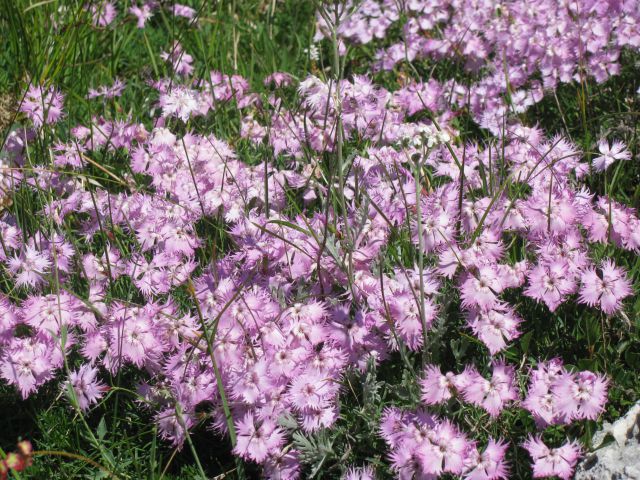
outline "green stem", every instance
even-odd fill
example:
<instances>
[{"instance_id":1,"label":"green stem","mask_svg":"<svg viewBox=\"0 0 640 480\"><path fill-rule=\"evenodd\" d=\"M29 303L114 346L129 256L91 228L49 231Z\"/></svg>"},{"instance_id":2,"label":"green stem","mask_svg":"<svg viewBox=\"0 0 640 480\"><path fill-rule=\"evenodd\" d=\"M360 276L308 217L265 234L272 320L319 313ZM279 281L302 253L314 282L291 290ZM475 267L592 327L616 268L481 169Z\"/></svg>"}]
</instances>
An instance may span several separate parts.
<instances>
[{"instance_id":1,"label":"green stem","mask_svg":"<svg viewBox=\"0 0 640 480\"><path fill-rule=\"evenodd\" d=\"M419 308L419 313L422 327L423 341L423 363L426 363L428 357L427 344L428 339L427 334L427 327L425 315L424 298L424 278L423 274L424 266L424 238L423 240L424 229L422 221L421 206L421 186L420 163L421 158L418 158L415 165L414 178L416 194L416 218L418 230L418 257L419 279L419 299L420 303Z\"/></svg>"}]
</instances>

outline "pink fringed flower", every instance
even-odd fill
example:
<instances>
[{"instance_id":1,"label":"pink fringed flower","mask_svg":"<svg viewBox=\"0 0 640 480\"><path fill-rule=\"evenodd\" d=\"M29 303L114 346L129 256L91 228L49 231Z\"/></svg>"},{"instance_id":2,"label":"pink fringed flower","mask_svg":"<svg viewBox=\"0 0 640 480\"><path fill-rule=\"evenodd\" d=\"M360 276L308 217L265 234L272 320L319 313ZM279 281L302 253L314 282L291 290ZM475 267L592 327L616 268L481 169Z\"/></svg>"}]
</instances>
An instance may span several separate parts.
<instances>
[{"instance_id":1,"label":"pink fringed flower","mask_svg":"<svg viewBox=\"0 0 640 480\"><path fill-rule=\"evenodd\" d=\"M547 362L540 362L535 370L531 371L528 391L526 397L521 405L532 414L537 425L542 428L547 425L559 423L564 423L567 418L558 411L553 391L553 387L559 377L564 371L562 363L559 359L554 359Z\"/></svg>"},{"instance_id":2,"label":"pink fringed flower","mask_svg":"<svg viewBox=\"0 0 640 480\"><path fill-rule=\"evenodd\" d=\"M447 420L442 420L435 425L428 436L428 441L418 446L417 450L417 454L422 471L428 474L438 475L445 472L456 474L462 473L470 451L470 443L463 433L451 422Z\"/></svg>"},{"instance_id":3,"label":"pink fringed flower","mask_svg":"<svg viewBox=\"0 0 640 480\"><path fill-rule=\"evenodd\" d=\"M275 72L264 78L263 84L266 86L273 85L279 88L288 86L292 84L295 78L290 74L286 72Z\"/></svg>"},{"instance_id":4,"label":"pink fringed flower","mask_svg":"<svg viewBox=\"0 0 640 480\"><path fill-rule=\"evenodd\" d=\"M173 70L177 75L186 76L192 73L194 68L192 64L193 62L193 57L185 51L180 43L176 41L168 52L163 51L160 56L165 61L171 64Z\"/></svg>"},{"instance_id":5,"label":"pink fringed flower","mask_svg":"<svg viewBox=\"0 0 640 480\"><path fill-rule=\"evenodd\" d=\"M460 379L458 380L463 398L467 401L484 409L493 417L498 416L507 402L516 400L518 397L518 392L514 376L514 368L505 364L500 362L495 362L493 369L493 374L491 380L486 380L473 368L469 368L459 375Z\"/></svg>"},{"instance_id":6,"label":"pink fringed flower","mask_svg":"<svg viewBox=\"0 0 640 480\"><path fill-rule=\"evenodd\" d=\"M574 420L588 419L595 420L603 410L607 399L607 389L608 383L606 378L589 371L584 371L573 374L564 369L560 360L556 359L548 362L541 362L536 369L531 371L528 393L522 404L533 415L537 425L541 427L552 424L567 424Z\"/></svg>"},{"instance_id":7,"label":"pink fringed flower","mask_svg":"<svg viewBox=\"0 0 640 480\"><path fill-rule=\"evenodd\" d=\"M194 19L197 13L196 10L186 5L182 4L174 3L172 11L173 15L182 17L186 18L190 20Z\"/></svg>"},{"instance_id":8,"label":"pink fringed flower","mask_svg":"<svg viewBox=\"0 0 640 480\"><path fill-rule=\"evenodd\" d=\"M54 367L51 355L51 345L46 343L26 338L23 339L15 338L8 347L4 348L0 360L0 375L8 382L17 386L24 400L32 393L41 385L52 377Z\"/></svg>"},{"instance_id":9,"label":"pink fringed flower","mask_svg":"<svg viewBox=\"0 0 640 480\"><path fill-rule=\"evenodd\" d=\"M380 425L380 434L387 444L393 449L397 447L401 441L406 431L407 414L394 407L387 407L383 412Z\"/></svg>"},{"instance_id":10,"label":"pink fringed flower","mask_svg":"<svg viewBox=\"0 0 640 480\"><path fill-rule=\"evenodd\" d=\"M546 304L550 311L555 311L560 304L565 300L566 296L575 291L575 281L569 269L567 262L562 260L558 260L547 264L541 264L533 268L529 274L529 286L524 293L528 296Z\"/></svg>"},{"instance_id":11,"label":"pink fringed flower","mask_svg":"<svg viewBox=\"0 0 640 480\"><path fill-rule=\"evenodd\" d=\"M89 406L97 402L104 394L106 390L106 386L97 379L98 369L88 364L84 364L77 370L70 372L67 385L71 386L75 394L79 407L83 410L87 410Z\"/></svg>"},{"instance_id":12,"label":"pink fringed flower","mask_svg":"<svg viewBox=\"0 0 640 480\"><path fill-rule=\"evenodd\" d=\"M427 365L425 369L425 376L420 382L422 394L421 400L428 405L442 403L452 397L452 391L454 388L455 376L452 372L448 372L443 376L439 367L434 365Z\"/></svg>"},{"instance_id":13,"label":"pink fringed flower","mask_svg":"<svg viewBox=\"0 0 640 480\"><path fill-rule=\"evenodd\" d=\"M580 447L576 441L566 443L560 447L556 448L548 448L542 441L540 436L536 437L531 437L522 445L529 453L533 460L533 474L534 478L540 478L557 476L564 480L568 480L572 477L576 463L580 455Z\"/></svg>"},{"instance_id":14,"label":"pink fringed flower","mask_svg":"<svg viewBox=\"0 0 640 480\"><path fill-rule=\"evenodd\" d=\"M179 118L184 122L188 121L190 116L199 112L200 105L198 99L197 92L181 86L176 86L170 92L164 93L160 95L159 104L165 117L171 116L175 116Z\"/></svg>"},{"instance_id":15,"label":"pink fringed flower","mask_svg":"<svg viewBox=\"0 0 640 480\"><path fill-rule=\"evenodd\" d=\"M8 298L1 294L0 295L0 346L9 343L13 337L15 327L18 321L16 309Z\"/></svg>"},{"instance_id":16,"label":"pink fringed flower","mask_svg":"<svg viewBox=\"0 0 640 480\"><path fill-rule=\"evenodd\" d=\"M631 283L627 278L623 269L617 267L610 259L602 263L600 276L594 268L587 269L581 277L582 283L579 294L579 301L593 307L597 305L607 314L612 314L621 309L622 300L633 293Z\"/></svg>"},{"instance_id":17,"label":"pink fringed flower","mask_svg":"<svg viewBox=\"0 0 640 480\"><path fill-rule=\"evenodd\" d=\"M284 452L280 452L270 455L264 463L264 474L267 479L272 480L288 479L293 480L299 479L301 466L300 463L299 452L293 448Z\"/></svg>"},{"instance_id":18,"label":"pink fringed flower","mask_svg":"<svg viewBox=\"0 0 640 480\"><path fill-rule=\"evenodd\" d=\"M509 469L505 457L508 446L507 442L490 438L486 448L481 454L476 454L473 462L469 462L472 466L470 471L464 475L465 480L495 480L508 478Z\"/></svg>"},{"instance_id":19,"label":"pink fringed flower","mask_svg":"<svg viewBox=\"0 0 640 480\"><path fill-rule=\"evenodd\" d=\"M145 312L141 311L134 315L123 308L112 321L109 332L110 336L110 365L114 370L120 368L123 361L128 361L139 367L157 358L162 351L162 346L154 328Z\"/></svg>"},{"instance_id":20,"label":"pink fringed flower","mask_svg":"<svg viewBox=\"0 0 640 480\"><path fill-rule=\"evenodd\" d=\"M91 99L103 97L106 98L111 98L120 97L123 91L126 86L126 83L119 79L115 79L112 85L110 86L103 85L96 89L91 88L88 92L87 99Z\"/></svg>"},{"instance_id":21,"label":"pink fringed flower","mask_svg":"<svg viewBox=\"0 0 640 480\"><path fill-rule=\"evenodd\" d=\"M594 420L603 412L607 397L608 380L604 377L588 371L584 371L575 374L565 373L555 380L553 390L556 404L560 412L572 419L589 419Z\"/></svg>"},{"instance_id":22,"label":"pink fringed flower","mask_svg":"<svg viewBox=\"0 0 640 480\"><path fill-rule=\"evenodd\" d=\"M493 308L488 310L476 309L470 311L468 315L468 323L474 333L487 347L493 356L507 347L507 342L512 340L520 336L519 325L522 321L511 308L503 304L496 304Z\"/></svg>"},{"instance_id":23,"label":"pink fringed flower","mask_svg":"<svg viewBox=\"0 0 640 480\"><path fill-rule=\"evenodd\" d=\"M496 480L506 478L508 470L504 458L508 443L490 439L484 453L478 452L476 442L470 440L450 421L436 417L425 411L405 412L392 408L384 411L381 427L381 434L391 449L390 457L393 469L400 478L425 478L434 479L445 473L475 480Z\"/></svg>"},{"instance_id":24,"label":"pink fringed flower","mask_svg":"<svg viewBox=\"0 0 640 480\"><path fill-rule=\"evenodd\" d=\"M40 85L31 85L28 90L20 107L20 111L24 112L36 128L40 128L45 124L51 125L57 123L64 114L63 108L64 100L64 95L52 86L46 88Z\"/></svg>"},{"instance_id":25,"label":"pink fringed flower","mask_svg":"<svg viewBox=\"0 0 640 480\"><path fill-rule=\"evenodd\" d=\"M252 413L248 412L243 419L236 423L237 437L237 443L234 450L237 454L245 458L253 460L257 462L263 462L270 454L274 454L278 452L285 442L285 438L281 429L277 427L275 423L268 420L261 422L257 422Z\"/></svg>"},{"instance_id":26,"label":"pink fringed flower","mask_svg":"<svg viewBox=\"0 0 640 480\"><path fill-rule=\"evenodd\" d=\"M44 282L44 276L49 273L51 262L48 257L31 246L26 246L24 250L19 256L15 256L9 260L9 271L15 276L16 286L27 286L34 287Z\"/></svg>"},{"instance_id":27,"label":"pink fringed flower","mask_svg":"<svg viewBox=\"0 0 640 480\"><path fill-rule=\"evenodd\" d=\"M301 411L312 409L320 409L326 407L330 398L334 394L335 390L327 380L325 375L321 373L306 373L296 377L292 382L289 393L290 400L293 406Z\"/></svg>"},{"instance_id":28,"label":"pink fringed flower","mask_svg":"<svg viewBox=\"0 0 640 480\"><path fill-rule=\"evenodd\" d=\"M153 7L151 3L147 2L148 3L144 3L140 6L137 5L130 7L129 12L137 18L137 28L141 29L145 27L146 23L153 15Z\"/></svg>"},{"instance_id":29,"label":"pink fringed flower","mask_svg":"<svg viewBox=\"0 0 640 480\"><path fill-rule=\"evenodd\" d=\"M469 274L467 278L460 288L463 306L468 307L477 307L486 310L492 309L498 300L498 296L503 290L502 282L493 266L487 265L479 268L477 274Z\"/></svg>"},{"instance_id":30,"label":"pink fringed flower","mask_svg":"<svg viewBox=\"0 0 640 480\"><path fill-rule=\"evenodd\" d=\"M188 431L195 423L193 416L184 412L178 413L175 408L164 408L156 414L155 419L158 425L159 433L160 437L170 442L179 448L181 448L188 434Z\"/></svg>"},{"instance_id":31,"label":"pink fringed flower","mask_svg":"<svg viewBox=\"0 0 640 480\"><path fill-rule=\"evenodd\" d=\"M374 469L371 465L365 465L367 466L357 468L351 466L342 480L375 480L376 477Z\"/></svg>"},{"instance_id":32,"label":"pink fringed flower","mask_svg":"<svg viewBox=\"0 0 640 480\"><path fill-rule=\"evenodd\" d=\"M89 8L93 17L93 22L95 26L105 27L112 23L118 13L113 2L109 1L103 1L99 3L93 5Z\"/></svg>"}]
</instances>

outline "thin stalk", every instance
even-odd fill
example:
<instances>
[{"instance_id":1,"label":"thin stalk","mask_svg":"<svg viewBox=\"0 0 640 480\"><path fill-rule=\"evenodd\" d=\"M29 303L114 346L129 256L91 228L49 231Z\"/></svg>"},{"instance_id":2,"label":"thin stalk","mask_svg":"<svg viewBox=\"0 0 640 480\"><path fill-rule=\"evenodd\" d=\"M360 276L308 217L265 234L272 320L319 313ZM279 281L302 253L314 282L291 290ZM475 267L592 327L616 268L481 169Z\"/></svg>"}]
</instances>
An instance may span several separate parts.
<instances>
[{"instance_id":1,"label":"thin stalk","mask_svg":"<svg viewBox=\"0 0 640 480\"><path fill-rule=\"evenodd\" d=\"M120 479L114 472L113 472L91 459L82 455L62 451L50 450L39 450L32 453L33 456L58 456L73 459L80 460L85 462L97 468L102 471L109 476L108 478Z\"/></svg>"},{"instance_id":2,"label":"thin stalk","mask_svg":"<svg viewBox=\"0 0 640 480\"><path fill-rule=\"evenodd\" d=\"M207 480L207 477L205 473L196 450L190 435L187 427L182 416L183 412L179 402L176 402L175 408L178 421L180 425L184 430L185 434L185 438L188 444L196 463L196 465L203 480Z\"/></svg>"},{"instance_id":3,"label":"thin stalk","mask_svg":"<svg viewBox=\"0 0 640 480\"><path fill-rule=\"evenodd\" d=\"M427 349L427 327L425 315L424 298L424 279L423 275L424 265L424 250L423 227L421 209L421 186L420 163L420 157L415 163L414 178L416 193L416 217L418 232L418 257L419 279L419 311L422 328L424 346L423 355L423 362L426 362L428 356Z\"/></svg>"},{"instance_id":4,"label":"thin stalk","mask_svg":"<svg viewBox=\"0 0 640 480\"><path fill-rule=\"evenodd\" d=\"M332 45L333 54L332 63L332 68L334 76L335 86L336 116L336 159L338 174L339 196L340 206L344 216L344 233L347 243L346 247L347 259L347 273L349 285L352 295L355 299L353 288L352 248L354 244L352 240L347 206L344 192L345 186L343 148L343 125L341 115L341 92L340 88L341 74L341 70L337 32L339 27L340 17L336 3L334 22L331 23Z\"/></svg>"},{"instance_id":5,"label":"thin stalk","mask_svg":"<svg viewBox=\"0 0 640 480\"><path fill-rule=\"evenodd\" d=\"M218 392L220 396L232 446L235 447L237 443L237 437L234 424L233 419L224 387L221 374L216 362L214 352L212 340L211 336L209 336L208 331L199 302L192 284L190 282L189 290L194 301L198 317L203 330L203 335L206 341L208 353L210 357L214 371ZM242 462L238 457L234 457L239 478L244 478L244 470Z\"/></svg>"}]
</instances>

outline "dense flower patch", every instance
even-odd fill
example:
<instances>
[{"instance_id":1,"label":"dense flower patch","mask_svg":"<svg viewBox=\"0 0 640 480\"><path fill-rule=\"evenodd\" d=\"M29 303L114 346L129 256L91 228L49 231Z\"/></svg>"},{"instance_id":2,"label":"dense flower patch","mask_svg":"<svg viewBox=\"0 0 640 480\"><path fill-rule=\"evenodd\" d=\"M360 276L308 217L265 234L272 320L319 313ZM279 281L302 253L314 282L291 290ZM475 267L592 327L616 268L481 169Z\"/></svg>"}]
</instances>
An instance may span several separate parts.
<instances>
[{"instance_id":1,"label":"dense flower patch","mask_svg":"<svg viewBox=\"0 0 640 480\"><path fill-rule=\"evenodd\" d=\"M174 75L147 81L146 90L158 100L145 119L94 117L68 131L61 127L70 98L45 78L31 81L20 107L25 122L9 134L0 161L0 201L27 190L42 199L40 228L29 232L8 210L0 216L1 256L6 281L0 295L0 377L27 398L55 381L77 411L90 411L109 392L108 378L124 371L137 371L140 408L150 410L162 439L182 447L191 429L202 423L232 441L236 456L260 465L265 478L299 478L306 467L291 435L332 429L342 414L345 377L390 362L407 362L414 370L420 400L413 410L386 404L376 432L386 445L386 461L398 478L434 478L447 473L474 480L509 478L508 450L523 447L531 456L533 476L570 478L582 448L573 437L560 446L546 445L540 437L544 429L598 419L605 407L610 380L604 374L566 365L554 356L516 361L505 354L527 329L529 311L520 304L529 299L552 313L566 304L584 304L606 317L620 315L633 291L631 276L611 258L595 257L594 247L605 245L632 252L640 251L640 220L632 207L589 188L588 179L620 169L633 155L620 138L601 138L590 157L570 136L548 134L542 125L525 124L520 116L564 83L606 80L619 72L621 49L640 47L640 10L636 1L549 1L367 0L335 10L320 8L316 36L337 54L330 72L299 78L276 71L256 90L245 77L214 71L196 78L197 60L177 41L158 54ZM429 361L430 334L453 303L488 361L454 366ZM491 423L507 412L527 411L535 425L529 437L517 439L482 435L446 415L449 409L474 411ZM416 61L458 61L470 80L405 79L394 91L375 82L373 74ZM113 2L103 2L89 9L95 26L106 29L118 18L131 15L140 29L160 10L197 25L197 11L182 5L168 9L151 1L123 11ZM339 76L337 66L349 49L381 41L368 75ZM198 122L227 108L241 118L237 139L224 139L198 129ZM124 78L88 90L87 101L111 102L133 87ZM487 141L462 137L457 120L463 110L487 133ZM49 158L34 158L30 149L47 134L56 138ZM119 172L95 159L124 154L127 166ZM375 478L375 466L353 467L345 478ZM137 294L127 299L114 293L122 282L131 282ZM82 174L93 167L105 172L110 186ZM211 236L224 235L227 248L219 253ZM259 162L246 162L245 149L260 153ZM395 254L403 240L411 255ZM395 25L402 33L389 39Z\"/></svg>"}]
</instances>

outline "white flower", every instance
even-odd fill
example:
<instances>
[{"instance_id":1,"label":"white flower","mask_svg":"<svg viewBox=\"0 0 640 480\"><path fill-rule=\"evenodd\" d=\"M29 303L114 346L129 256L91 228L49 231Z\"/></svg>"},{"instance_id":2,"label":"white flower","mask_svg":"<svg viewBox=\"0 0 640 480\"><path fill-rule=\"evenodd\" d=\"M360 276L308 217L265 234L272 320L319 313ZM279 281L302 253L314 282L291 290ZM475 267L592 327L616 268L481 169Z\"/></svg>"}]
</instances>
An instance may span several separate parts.
<instances>
[{"instance_id":1,"label":"white flower","mask_svg":"<svg viewBox=\"0 0 640 480\"><path fill-rule=\"evenodd\" d=\"M631 154L623 143L619 141L614 141L610 147L607 140L601 140L598 146L601 155L593 159L592 164L596 171L604 171L617 160L627 160L631 159Z\"/></svg>"},{"instance_id":2,"label":"white flower","mask_svg":"<svg viewBox=\"0 0 640 480\"><path fill-rule=\"evenodd\" d=\"M309 47L304 49L304 53L308 54L311 61L318 61L319 59L319 50L316 44L311 44Z\"/></svg>"},{"instance_id":3,"label":"white flower","mask_svg":"<svg viewBox=\"0 0 640 480\"><path fill-rule=\"evenodd\" d=\"M412 132L408 132L407 136L405 137L414 147L418 148L425 145L430 149L440 144L451 142L451 136L446 130L438 130L432 125L419 124Z\"/></svg>"},{"instance_id":4,"label":"white flower","mask_svg":"<svg viewBox=\"0 0 640 480\"><path fill-rule=\"evenodd\" d=\"M176 116L186 123L193 112L198 110L199 105L194 92L186 88L174 88L171 92L161 95L160 99L160 103L165 117L172 115Z\"/></svg>"}]
</instances>

